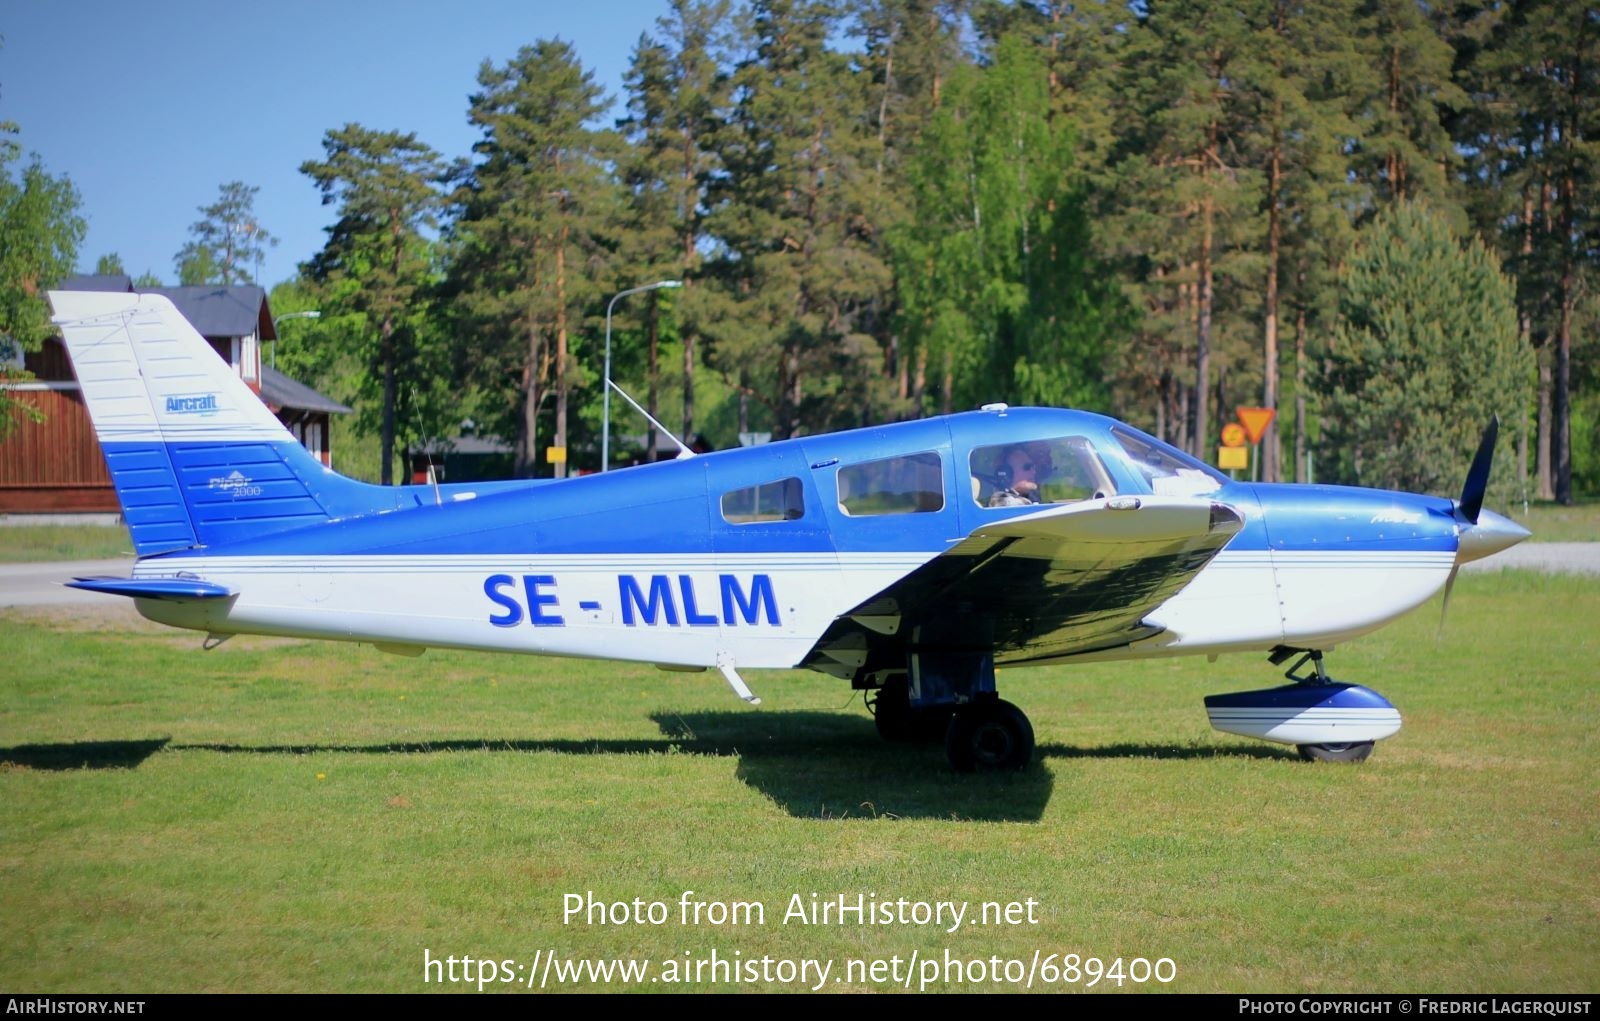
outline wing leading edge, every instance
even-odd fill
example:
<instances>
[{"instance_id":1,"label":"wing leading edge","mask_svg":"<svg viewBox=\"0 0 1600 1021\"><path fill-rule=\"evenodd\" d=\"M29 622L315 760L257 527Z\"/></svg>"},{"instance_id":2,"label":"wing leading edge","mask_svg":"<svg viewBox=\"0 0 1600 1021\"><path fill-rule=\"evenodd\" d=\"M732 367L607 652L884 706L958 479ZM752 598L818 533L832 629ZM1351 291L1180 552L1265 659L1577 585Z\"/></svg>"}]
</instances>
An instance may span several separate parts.
<instances>
[{"instance_id":1,"label":"wing leading edge","mask_svg":"<svg viewBox=\"0 0 1600 1021\"><path fill-rule=\"evenodd\" d=\"M991 651L996 664L1017 664L1118 647L1159 634L1162 629L1142 619L1186 586L1240 530L1244 518L1231 506L1202 499L1144 496L1124 496L1051 508L982 526L954 546L833 622L805 660L804 666L845 677L903 666L910 651Z\"/></svg>"}]
</instances>

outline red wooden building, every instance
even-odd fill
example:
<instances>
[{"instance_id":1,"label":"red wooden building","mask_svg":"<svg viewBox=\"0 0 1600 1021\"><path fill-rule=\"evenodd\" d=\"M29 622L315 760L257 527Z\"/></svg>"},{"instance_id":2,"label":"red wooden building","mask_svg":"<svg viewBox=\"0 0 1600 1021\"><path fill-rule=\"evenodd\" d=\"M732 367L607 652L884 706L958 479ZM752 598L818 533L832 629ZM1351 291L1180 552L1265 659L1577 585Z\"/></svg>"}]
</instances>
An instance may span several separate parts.
<instances>
[{"instance_id":1,"label":"red wooden building","mask_svg":"<svg viewBox=\"0 0 1600 1021\"><path fill-rule=\"evenodd\" d=\"M39 351L26 354L23 366L35 377L25 383L7 384L13 396L42 414L42 421L19 420L0 443L0 514L115 512L121 510L68 358L59 339L51 339ZM146 289L167 296L299 440L326 465L332 466L329 428L332 415L352 410L262 364L262 344L277 340L266 292L256 286L202 286ZM77 277L61 284L62 289L134 291L129 277Z\"/></svg>"}]
</instances>

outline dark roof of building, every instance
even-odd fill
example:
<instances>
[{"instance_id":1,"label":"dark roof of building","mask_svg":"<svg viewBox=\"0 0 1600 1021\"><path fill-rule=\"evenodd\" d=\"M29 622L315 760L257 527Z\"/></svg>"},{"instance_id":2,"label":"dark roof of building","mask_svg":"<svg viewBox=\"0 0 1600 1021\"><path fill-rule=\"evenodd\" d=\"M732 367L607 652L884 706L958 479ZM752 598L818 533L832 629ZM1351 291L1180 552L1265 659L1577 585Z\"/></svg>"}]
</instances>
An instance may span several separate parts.
<instances>
[{"instance_id":1,"label":"dark roof of building","mask_svg":"<svg viewBox=\"0 0 1600 1021\"><path fill-rule=\"evenodd\" d=\"M256 332L261 340L276 340L265 292L257 285L204 285L152 288L143 292L166 296L203 337L242 337Z\"/></svg>"},{"instance_id":2,"label":"dark roof of building","mask_svg":"<svg viewBox=\"0 0 1600 1021\"><path fill-rule=\"evenodd\" d=\"M352 409L339 403L292 379L270 366L262 365L260 398L271 407L330 413L351 413Z\"/></svg>"},{"instance_id":3,"label":"dark roof of building","mask_svg":"<svg viewBox=\"0 0 1600 1021\"><path fill-rule=\"evenodd\" d=\"M240 337L255 333L264 341L277 339L265 291L257 285L201 285L148 288L141 292L166 296L202 336L213 338ZM86 275L65 278L58 287L62 290L115 292L130 292L134 290L131 278L125 275Z\"/></svg>"},{"instance_id":4,"label":"dark roof of building","mask_svg":"<svg viewBox=\"0 0 1600 1021\"><path fill-rule=\"evenodd\" d=\"M74 291L113 292L131 292L133 288L131 276L119 274L111 275L84 275L67 277L60 282L56 289Z\"/></svg>"},{"instance_id":5,"label":"dark roof of building","mask_svg":"<svg viewBox=\"0 0 1600 1021\"><path fill-rule=\"evenodd\" d=\"M144 293L165 295L202 336L220 338L245 336L257 331L262 340L275 340L267 297L262 288L254 285L205 285L145 289ZM334 414L348 414L353 410L263 364L260 393L263 401L273 407ZM63 290L120 292L133 290L131 277L116 275L66 277L58 287Z\"/></svg>"}]
</instances>

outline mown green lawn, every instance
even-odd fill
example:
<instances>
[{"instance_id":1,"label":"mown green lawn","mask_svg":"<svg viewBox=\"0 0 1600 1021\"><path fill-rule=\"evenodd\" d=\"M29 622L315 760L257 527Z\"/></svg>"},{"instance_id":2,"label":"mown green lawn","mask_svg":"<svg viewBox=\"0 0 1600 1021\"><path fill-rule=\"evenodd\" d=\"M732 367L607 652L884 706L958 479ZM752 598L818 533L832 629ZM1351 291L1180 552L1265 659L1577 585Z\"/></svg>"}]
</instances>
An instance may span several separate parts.
<instances>
[{"instance_id":1,"label":"mown green lawn","mask_svg":"<svg viewBox=\"0 0 1600 1021\"><path fill-rule=\"evenodd\" d=\"M1553 503L1535 503L1530 505L1525 515L1520 505L1504 510L1511 518L1534 532L1531 541L1542 542L1600 541L1600 499L1581 499L1569 507Z\"/></svg>"},{"instance_id":2,"label":"mown green lawn","mask_svg":"<svg viewBox=\"0 0 1600 1021\"><path fill-rule=\"evenodd\" d=\"M101 559L108 559L125 556L132 560L132 543L126 528L121 525L22 525L8 524L0 528L0 563L13 563Z\"/></svg>"},{"instance_id":3,"label":"mown green lawn","mask_svg":"<svg viewBox=\"0 0 1600 1021\"><path fill-rule=\"evenodd\" d=\"M1593 991L1600 987L1600 742L1597 738L1600 580L1511 573L1462 576L1441 642L1436 602L1389 629L1329 654L1334 676L1370 683L1401 707L1407 726L1361 766L1303 764L1290 751L1210 731L1200 696L1278 683L1263 658L1233 657L1001 672L1002 693L1028 710L1040 739L1040 763L1020 776L951 776L939 748L882 745L857 698L820 674L755 674L760 709L742 707L714 674L667 674L639 666L432 652L410 660L355 646L241 638L203 653L199 635L162 629L131 616L0 614L0 917L0 987L32 991L425 991L424 954L540 965L545 956L650 960L655 979L708 958L832 962L827 990L904 988L888 978L845 977L846 962L918 958L911 989L1012 989L1004 983L924 970L930 957L1018 969L1054 955L1172 961L1176 979L1136 986L1187 991ZM794 897L823 899L1023 904L1023 921L980 926L805 924L783 918ZM564 897L591 893L597 901L668 905L663 925L563 920ZM680 924L685 890L690 901L760 903L765 924ZM566 989L725 990L736 986L703 971L700 982L566 983ZM815 983L748 981L741 988L800 989Z\"/></svg>"}]
</instances>

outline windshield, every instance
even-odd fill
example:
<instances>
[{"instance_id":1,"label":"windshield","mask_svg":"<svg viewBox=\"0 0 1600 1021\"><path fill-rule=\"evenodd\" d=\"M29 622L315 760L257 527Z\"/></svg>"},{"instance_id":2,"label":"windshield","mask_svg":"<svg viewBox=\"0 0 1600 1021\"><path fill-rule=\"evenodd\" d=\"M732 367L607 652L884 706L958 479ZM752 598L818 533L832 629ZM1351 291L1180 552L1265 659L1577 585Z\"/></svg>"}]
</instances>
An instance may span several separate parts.
<instances>
[{"instance_id":1,"label":"windshield","mask_svg":"<svg viewBox=\"0 0 1600 1021\"><path fill-rule=\"evenodd\" d=\"M1130 427L1118 425L1111 428L1111 433L1126 455L1127 463L1145 479L1153 494L1167 496L1198 495L1213 492L1230 481L1227 476L1174 447Z\"/></svg>"}]
</instances>

